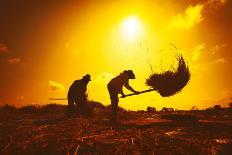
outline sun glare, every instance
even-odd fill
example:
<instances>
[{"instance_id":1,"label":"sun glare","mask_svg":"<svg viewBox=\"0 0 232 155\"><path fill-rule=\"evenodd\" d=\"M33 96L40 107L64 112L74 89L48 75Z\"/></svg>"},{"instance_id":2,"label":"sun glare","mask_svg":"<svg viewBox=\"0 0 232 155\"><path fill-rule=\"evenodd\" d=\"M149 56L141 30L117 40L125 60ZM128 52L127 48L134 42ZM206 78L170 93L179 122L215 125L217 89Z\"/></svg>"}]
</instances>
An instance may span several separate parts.
<instances>
[{"instance_id":1,"label":"sun glare","mask_svg":"<svg viewBox=\"0 0 232 155\"><path fill-rule=\"evenodd\" d=\"M134 39L140 35L141 31L141 22L139 18L135 16L129 16L129 17L125 19L122 23L122 29L123 37L130 40L133 39Z\"/></svg>"}]
</instances>

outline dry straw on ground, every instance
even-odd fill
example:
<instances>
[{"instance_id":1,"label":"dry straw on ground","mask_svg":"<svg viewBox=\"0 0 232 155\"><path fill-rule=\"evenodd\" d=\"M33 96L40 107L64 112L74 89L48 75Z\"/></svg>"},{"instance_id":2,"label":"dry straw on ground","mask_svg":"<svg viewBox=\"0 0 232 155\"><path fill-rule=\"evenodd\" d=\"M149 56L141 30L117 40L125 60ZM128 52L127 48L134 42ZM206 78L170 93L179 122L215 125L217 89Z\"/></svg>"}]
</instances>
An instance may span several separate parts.
<instances>
[{"instance_id":1,"label":"dry straw on ground","mask_svg":"<svg viewBox=\"0 0 232 155\"><path fill-rule=\"evenodd\" d=\"M178 62L178 67L175 69L170 69L167 71L159 73L155 73L151 75L150 76L146 81L146 84L151 87L156 91L163 97L166 97L171 96L179 92L187 85L189 81L191 76L188 65L186 63L182 55L178 55L176 58Z\"/></svg>"}]
</instances>

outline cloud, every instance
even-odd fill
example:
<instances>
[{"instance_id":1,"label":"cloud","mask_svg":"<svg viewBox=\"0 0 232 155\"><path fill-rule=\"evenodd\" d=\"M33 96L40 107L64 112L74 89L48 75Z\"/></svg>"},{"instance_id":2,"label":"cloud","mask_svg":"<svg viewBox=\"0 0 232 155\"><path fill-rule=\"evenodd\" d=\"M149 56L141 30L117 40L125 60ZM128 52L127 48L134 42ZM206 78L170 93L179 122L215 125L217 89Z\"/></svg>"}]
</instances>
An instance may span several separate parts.
<instances>
[{"instance_id":1,"label":"cloud","mask_svg":"<svg viewBox=\"0 0 232 155\"><path fill-rule=\"evenodd\" d=\"M227 89L225 89L221 92L222 94L221 93L222 98L230 98L231 94L231 91Z\"/></svg>"},{"instance_id":2,"label":"cloud","mask_svg":"<svg viewBox=\"0 0 232 155\"><path fill-rule=\"evenodd\" d=\"M210 49L211 54L214 55L217 53L219 52L217 51L219 51L227 45L225 44L221 44L223 45L216 45Z\"/></svg>"},{"instance_id":3,"label":"cloud","mask_svg":"<svg viewBox=\"0 0 232 155\"><path fill-rule=\"evenodd\" d=\"M202 78L204 72L205 72L211 68L212 70L213 65L224 64L222 63L227 63L227 60L224 58L219 58L212 60L208 62L201 62L193 63L190 67L191 72L192 76L192 78L199 79L197 78Z\"/></svg>"},{"instance_id":4,"label":"cloud","mask_svg":"<svg viewBox=\"0 0 232 155\"><path fill-rule=\"evenodd\" d=\"M103 72L103 73L97 76L96 81L98 81L109 82L114 76L110 73Z\"/></svg>"},{"instance_id":5,"label":"cloud","mask_svg":"<svg viewBox=\"0 0 232 155\"><path fill-rule=\"evenodd\" d=\"M204 5L204 11L209 12L211 13L216 11L218 9L228 3L226 2L229 0L209 0L205 2Z\"/></svg>"},{"instance_id":6,"label":"cloud","mask_svg":"<svg viewBox=\"0 0 232 155\"><path fill-rule=\"evenodd\" d=\"M192 54L192 60L197 61L199 58L201 54L203 49L205 48L205 44L203 43L201 44L200 44L196 47L195 48L195 49Z\"/></svg>"},{"instance_id":7,"label":"cloud","mask_svg":"<svg viewBox=\"0 0 232 155\"><path fill-rule=\"evenodd\" d=\"M173 16L171 23L170 23L168 28L171 29L176 28L187 29L187 30L191 28L195 25L201 22L203 19L201 12L202 12L203 6L202 4L198 4L195 6L189 5L187 9L185 10L184 14L179 14L175 16Z\"/></svg>"},{"instance_id":8,"label":"cloud","mask_svg":"<svg viewBox=\"0 0 232 155\"><path fill-rule=\"evenodd\" d=\"M205 19L203 17L203 12L207 12L212 13L216 11L218 9L223 6L227 3L227 0L209 0L202 3L200 5L200 3L194 6L190 5L188 7L185 11L184 13L180 13L172 18L172 20L168 26L168 29L174 29L176 28L189 30L189 29L198 24Z\"/></svg>"},{"instance_id":9,"label":"cloud","mask_svg":"<svg viewBox=\"0 0 232 155\"><path fill-rule=\"evenodd\" d=\"M220 63L226 63L226 60L223 58L219 58L215 60L212 62L217 64Z\"/></svg>"},{"instance_id":10,"label":"cloud","mask_svg":"<svg viewBox=\"0 0 232 155\"><path fill-rule=\"evenodd\" d=\"M203 63L196 63L198 64L193 64L190 66L191 74L192 78L197 79L204 77L203 76L203 74L207 69L208 68L207 64Z\"/></svg>"},{"instance_id":11,"label":"cloud","mask_svg":"<svg viewBox=\"0 0 232 155\"><path fill-rule=\"evenodd\" d=\"M49 91L52 92L64 92L65 89L63 85L57 82L53 81L48 81L49 85Z\"/></svg>"},{"instance_id":12,"label":"cloud","mask_svg":"<svg viewBox=\"0 0 232 155\"><path fill-rule=\"evenodd\" d=\"M220 45L215 45L211 50L211 52L213 55L217 53L218 52L220 47L218 46Z\"/></svg>"},{"instance_id":13,"label":"cloud","mask_svg":"<svg viewBox=\"0 0 232 155\"><path fill-rule=\"evenodd\" d=\"M9 50L7 46L5 45L7 44L0 43L0 53L7 53Z\"/></svg>"},{"instance_id":14,"label":"cloud","mask_svg":"<svg viewBox=\"0 0 232 155\"><path fill-rule=\"evenodd\" d=\"M14 58L10 58L6 61L9 63L13 64L17 64L21 62L21 58L16 57Z\"/></svg>"}]
</instances>

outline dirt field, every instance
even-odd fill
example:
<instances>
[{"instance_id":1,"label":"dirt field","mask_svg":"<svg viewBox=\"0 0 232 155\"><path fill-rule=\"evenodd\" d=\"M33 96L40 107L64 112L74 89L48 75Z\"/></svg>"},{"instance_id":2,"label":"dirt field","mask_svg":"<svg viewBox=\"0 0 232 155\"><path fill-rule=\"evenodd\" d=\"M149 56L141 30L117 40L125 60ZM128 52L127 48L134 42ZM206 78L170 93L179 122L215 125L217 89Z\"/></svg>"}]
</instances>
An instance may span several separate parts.
<instances>
[{"instance_id":1,"label":"dirt field","mask_svg":"<svg viewBox=\"0 0 232 155\"><path fill-rule=\"evenodd\" d=\"M40 108L31 106L24 108L18 109L8 106L0 108L0 154L71 154L160 154L181 154L185 155L190 154L232 154L232 122L231 109L224 110L218 112L212 111L188 111L166 112L150 112L142 111L134 112L121 109L119 113L120 122L114 126L108 119L110 112L109 108L100 107L94 108L94 116L88 119L79 116L67 117L64 113L66 107L57 105L50 105Z\"/></svg>"}]
</instances>

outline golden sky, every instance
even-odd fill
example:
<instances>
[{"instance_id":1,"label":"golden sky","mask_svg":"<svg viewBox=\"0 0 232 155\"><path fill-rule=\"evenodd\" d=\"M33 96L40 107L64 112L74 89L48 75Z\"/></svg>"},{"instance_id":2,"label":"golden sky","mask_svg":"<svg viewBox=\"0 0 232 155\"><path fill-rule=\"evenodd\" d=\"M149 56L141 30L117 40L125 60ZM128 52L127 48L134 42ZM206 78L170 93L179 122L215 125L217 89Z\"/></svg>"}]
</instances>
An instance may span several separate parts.
<instances>
[{"instance_id":1,"label":"golden sky","mask_svg":"<svg viewBox=\"0 0 232 155\"><path fill-rule=\"evenodd\" d=\"M136 75L136 79L129 82L138 91L149 89L145 84L145 80L151 74L150 63L155 73L167 69L175 62L175 55L181 53L188 62L192 76L189 84L178 94L164 99L157 92L152 92L119 100L121 107L132 110L142 110L149 106L153 106L159 109L163 107L172 107L178 109L189 109L194 106L201 108L206 108L218 104L226 107L232 94L232 74L231 70L232 66L231 40L232 32L232 0L192 0L188 1L182 0L177 1L169 0L135 0L131 1L89 0L84 1L72 0L65 1L61 0L0 0L0 104L9 103L19 106L26 104L43 104L50 103L49 97L65 98L70 85L74 80L79 79L87 73L92 74L92 80L89 84L88 91L90 100L99 101L106 105L111 104L106 86L110 79L127 69L132 69ZM171 44L175 45L178 49L177 51ZM66 104L66 101L60 102Z\"/></svg>"}]
</instances>

